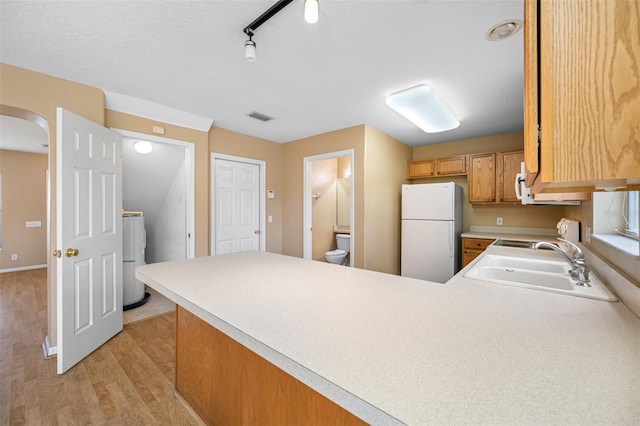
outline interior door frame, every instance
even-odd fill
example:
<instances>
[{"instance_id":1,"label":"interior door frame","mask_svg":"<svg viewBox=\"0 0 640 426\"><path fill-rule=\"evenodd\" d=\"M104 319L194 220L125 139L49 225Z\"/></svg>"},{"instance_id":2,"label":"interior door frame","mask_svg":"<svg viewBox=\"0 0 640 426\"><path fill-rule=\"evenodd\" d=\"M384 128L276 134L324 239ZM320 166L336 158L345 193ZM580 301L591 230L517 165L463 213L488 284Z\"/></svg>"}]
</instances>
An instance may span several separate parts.
<instances>
[{"instance_id":1,"label":"interior door frame","mask_svg":"<svg viewBox=\"0 0 640 426\"><path fill-rule=\"evenodd\" d=\"M349 266L354 267L355 263L354 246L355 248L355 190L354 183L355 169L354 171L355 160L354 149L350 149L303 157L304 180L303 187L303 259L312 259L312 197L311 178L312 164L314 161L323 160L348 156L350 157L350 234L350 259Z\"/></svg>"},{"instance_id":2,"label":"interior door frame","mask_svg":"<svg viewBox=\"0 0 640 426\"><path fill-rule=\"evenodd\" d=\"M186 229L187 233L186 240L186 258L190 259L195 257L195 144L187 141L178 140L125 130L123 129L113 128L111 129L119 133L125 138L140 139L156 143L168 144L185 149L186 193Z\"/></svg>"},{"instance_id":3,"label":"interior door frame","mask_svg":"<svg viewBox=\"0 0 640 426\"><path fill-rule=\"evenodd\" d=\"M216 188L216 168L215 164L216 159L245 163L259 166L259 220L260 224L259 245L259 251L266 251L266 161L212 152L210 158L210 240L209 255L215 255L216 231L216 196L215 192Z\"/></svg>"}]
</instances>

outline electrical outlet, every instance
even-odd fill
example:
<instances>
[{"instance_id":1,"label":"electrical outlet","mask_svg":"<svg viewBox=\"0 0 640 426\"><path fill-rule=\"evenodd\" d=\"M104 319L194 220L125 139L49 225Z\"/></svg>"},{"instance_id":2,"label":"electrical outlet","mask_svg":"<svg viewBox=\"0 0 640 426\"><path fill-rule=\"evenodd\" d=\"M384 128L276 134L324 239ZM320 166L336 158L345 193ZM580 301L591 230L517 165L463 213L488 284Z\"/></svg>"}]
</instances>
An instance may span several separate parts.
<instances>
[{"instance_id":1,"label":"electrical outlet","mask_svg":"<svg viewBox=\"0 0 640 426\"><path fill-rule=\"evenodd\" d=\"M585 238L587 243L590 243L591 235L591 227L587 226L585 228Z\"/></svg>"},{"instance_id":2,"label":"electrical outlet","mask_svg":"<svg viewBox=\"0 0 640 426\"><path fill-rule=\"evenodd\" d=\"M273 218L272 215L269 215L268 218L268 223L272 223L273 222Z\"/></svg>"},{"instance_id":3,"label":"electrical outlet","mask_svg":"<svg viewBox=\"0 0 640 426\"><path fill-rule=\"evenodd\" d=\"M18 255L16 254L11 254L11 261L17 261L18 259Z\"/></svg>"},{"instance_id":4,"label":"electrical outlet","mask_svg":"<svg viewBox=\"0 0 640 426\"><path fill-rule=\"evenodd\" d=\"M496 224L500 226L504 225L503 224L503 218L501 217L497 217Z\"/></svg>"}]
</instances>

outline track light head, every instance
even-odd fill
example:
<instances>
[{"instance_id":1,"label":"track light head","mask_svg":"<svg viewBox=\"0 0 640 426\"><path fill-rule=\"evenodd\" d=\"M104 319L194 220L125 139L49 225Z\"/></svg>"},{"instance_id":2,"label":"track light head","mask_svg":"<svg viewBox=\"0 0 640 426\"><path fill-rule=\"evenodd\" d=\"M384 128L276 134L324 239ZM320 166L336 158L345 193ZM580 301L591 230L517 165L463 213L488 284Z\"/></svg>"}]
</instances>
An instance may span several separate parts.
<instances>
[{"instance_id":1,"label":"track light head","mask_svg":"<svg viewBox=\"0 0 640 426\"><path fill-rule=\"evenodd\" d=\"M319 5L318 0L305 0L304 5L304 18L307 23L313 24L318 22L319 14Z\"/></svg>"},{"instance_id":2,"label":"track light head","mask_svg":"<svg viewBox=\"0 0 640 426\"><path fill-rule=\"evenodd\" d=\"M256 58L256 43L252 40L250 35L250 39L245 41L245 57L248 62L255 62Z\"/></svg>"}]
</instances>

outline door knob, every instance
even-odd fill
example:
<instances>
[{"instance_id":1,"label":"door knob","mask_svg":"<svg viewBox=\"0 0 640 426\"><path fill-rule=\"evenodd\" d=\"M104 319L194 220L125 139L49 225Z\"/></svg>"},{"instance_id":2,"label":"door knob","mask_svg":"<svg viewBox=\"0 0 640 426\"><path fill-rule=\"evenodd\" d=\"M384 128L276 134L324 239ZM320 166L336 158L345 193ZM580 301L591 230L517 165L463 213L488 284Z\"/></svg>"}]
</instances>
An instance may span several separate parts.
<instances>
[{"instance_id":1,"label":"door knob","mask_svg":"<svg viewBox=\"0 0 640 426\"><path fill-rule=\"evenodd\" d=\"M256 230L253 232L257 235L261 234L260 233L260 230Z\"/></svg>"},{"instance_id":2,"label":"door knob","mask_svg":"<svg viewBox=\"0 0 640 426\"><path fill-rule=\"evenodd\" d=\"M78 249L68 248L65 252L66 256L69 257L73 257L78 255L79 251Z\"/></svg>"},{"instance_id":3,"label":"door knob","mask_svg":"<svg viewBox=\"0 0 640 426\"><path fill-rule=\"evenodd\" d=\"M54 258L55 257L59 257L58 258L62 256L62 251L60 250L54 250L52 254Z\"/></svg>"}]
</instances>

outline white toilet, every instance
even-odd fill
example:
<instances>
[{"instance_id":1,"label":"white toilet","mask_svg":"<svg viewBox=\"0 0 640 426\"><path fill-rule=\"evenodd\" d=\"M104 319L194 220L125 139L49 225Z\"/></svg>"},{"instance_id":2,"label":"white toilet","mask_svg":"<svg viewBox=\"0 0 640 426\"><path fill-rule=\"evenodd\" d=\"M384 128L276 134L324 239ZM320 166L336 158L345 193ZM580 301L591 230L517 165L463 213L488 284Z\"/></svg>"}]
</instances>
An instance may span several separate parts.
<instances>
[{"instance_id":1,"label":"white toilet","mask_svg":"<svg viewBox=\"0 0 640 426\"><path fill-rule=\"evenodd\" d=\"M346 265L347 261L346 259L348 254L350 250L350 234L337 234L336 236L337 246L336 250L326 252L325 255L326 260L330 263L337 264Z\"/></svg>"}]
</instances>

